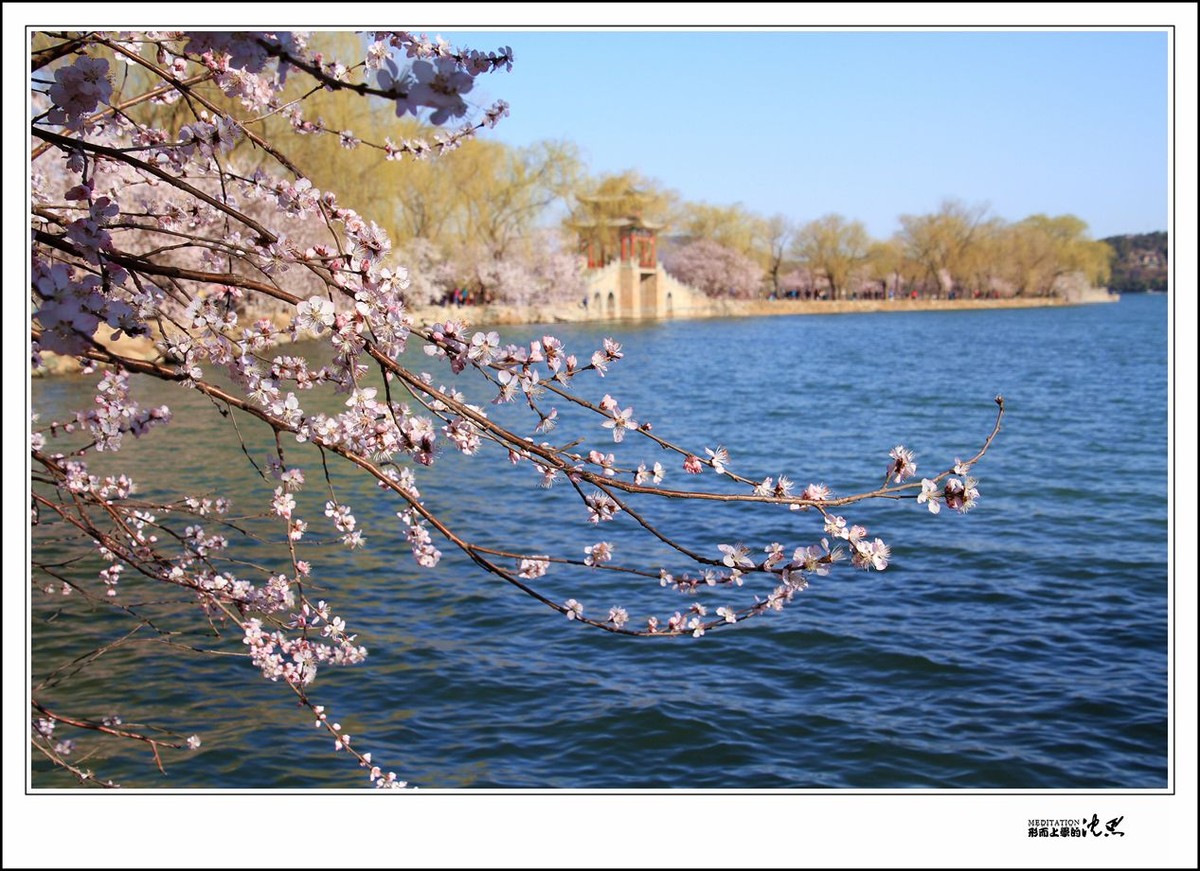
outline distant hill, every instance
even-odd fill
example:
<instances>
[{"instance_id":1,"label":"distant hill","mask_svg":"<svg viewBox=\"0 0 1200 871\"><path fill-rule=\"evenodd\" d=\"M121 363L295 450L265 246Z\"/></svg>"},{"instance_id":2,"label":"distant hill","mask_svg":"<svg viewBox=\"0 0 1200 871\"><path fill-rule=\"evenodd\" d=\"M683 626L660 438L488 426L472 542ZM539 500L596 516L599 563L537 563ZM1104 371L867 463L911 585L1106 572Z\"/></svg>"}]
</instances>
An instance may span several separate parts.
<instances>
[{"instance_id":1,"label":"distant hill","mask_svg":"<svg viewBox=\"0 0 1200 871\"><path fill-rule=\"evenodd\" d=\"M1122 293L1154 291L1166 291L1168 283L1168 237L1166 231L1109 237L1101 240L1111 246L1115 252L1109 286L1110 290Z\"/></svg>"}]
</instances>

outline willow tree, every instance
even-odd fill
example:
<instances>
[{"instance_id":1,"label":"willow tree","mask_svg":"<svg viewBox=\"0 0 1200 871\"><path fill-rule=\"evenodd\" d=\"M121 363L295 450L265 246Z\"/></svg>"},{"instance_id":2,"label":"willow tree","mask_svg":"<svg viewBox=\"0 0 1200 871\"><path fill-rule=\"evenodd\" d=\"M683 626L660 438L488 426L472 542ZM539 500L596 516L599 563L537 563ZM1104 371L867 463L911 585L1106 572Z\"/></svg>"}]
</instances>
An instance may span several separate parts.
<instances>
[{"instance_id":1,"label":"willow tree","mask_svg":"<svg viewBox=\"0 0 1200 871\"><path fill-rule=\"evenodd\" d=\"M1003 284L1007 269L1006 248L1004 241L1007 225L999 217L979 221L974 230L970 244L964 247L958 260L957 270L959 287L968 293L986 296L993 292L998 293Z\"/></svg>"},{"instance_id":2,"label":"willow tree","mask_svg":"<svg viewBox=\"0 0 1200 871\"><path fill-rule=\"evenodd\" d=\"M527 237L552 206L566 203L577 186L583 170L577 147L567 142L544 141L524 148L514 148L494 141L475 139L454 156L462 183L456 192L463 219L452 244L479 243L501 258L516 241Z\"/></svg>"},{"instance_id":3,"label":"willow tree","mask_svg":"<svg viewBox=\"0 0 1200 871\"><path fill-rule=\"evenodd\" d=\"M758 225L758 247L765 257L765 269L771 292L776 296L781 295L784 263L796 229L793 221L782 213L778 213L760 221Z\"/></svg>"},{"instance_id":4,"label":"willow tree","mask_svg":"<svg viewBox=\"0 0 1200 871\"><path fill-rule=\"evenodd\" d=\"M679 233L694 240L705 239L758 260L763 236L762 218L738 204L722 206L699 202L686 202L681 206L676 228Z\"/></svg>"},{"instance_id":5,"label":"willow tree","mask_svg":"<svg viewBox=\"0 0 1200 871\"><path fill-rule=\"evenodd\" d=\"M905 257L904 247L898 239L875 241L870 245L867 256L866 273L870 278L879 282L885 292L891 290L898 294L902 294L907 283L915 277L914 264Z\"/></svg>"},{"instance_id":6,"label":"willow tree","mask_svg":"<svg viewBox=\"0 0 1200 871\"><path fill-rule=\"evenodd\" d=\"M848 294L852 278L858 270L867 263L871 240L862 222L854 220L848 220L839 214L829 214L803 225L798 231L792 246L792 255L802 262L815 274L823 274L828 282L832 299L844 299Z\"/></svg>"},{"instance_id":7,"label":"willow tree","mask_svg":"<svg viewBox=\"0 0 1200 871\"><path fill-rule=\"evenodd\" d=\"M900 220L902 229L899 236L905 247L906 256L921 264L927 285L947 294L966 279L971 246L977 241L980 226L985 220L988 210L985 204L970 206L956 199L946 199L937 212L927 215L901 215Z\"/></svg>"},{"instance_id":8,"label":"willow tree","mask_svg":"<svg viewBox=\"0 0 1200 871\"><path fill-rule=\"evenodd\" d=\"M1065 277L1077 274L1091 285L1103 285L1109 280L1113 251L1106 243L1090 239L1086 222L1075 216L1068 214L1051 217L1043 214L1036 214L1006 228L1003 234L1003 262L1007 278L1012 282L1017 296L1048 296L1056 293L1056 285Z\"/></svg>"}]
</instances>

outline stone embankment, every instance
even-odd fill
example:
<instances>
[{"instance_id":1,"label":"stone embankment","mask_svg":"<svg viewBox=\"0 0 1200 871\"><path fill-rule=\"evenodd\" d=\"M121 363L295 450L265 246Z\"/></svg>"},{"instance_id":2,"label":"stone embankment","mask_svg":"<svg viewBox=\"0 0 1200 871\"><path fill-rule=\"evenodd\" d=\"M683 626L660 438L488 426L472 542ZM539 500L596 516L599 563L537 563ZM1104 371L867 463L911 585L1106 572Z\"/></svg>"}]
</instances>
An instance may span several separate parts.
<instances>
[{"instance_id":1,"label":"stone embankment","mask_svg":"<svg viewBox=\"0 0 1200 871\"><path fill-rule=\"evenodd\" d=\"M1057 307L1089 303L1117 301L1120 297L1101 291L1073 298L1041 297L991 299L873 299L827 301L817 300L713 300L674 312L671 319L772 316L777 315L820 315L850 313L941 311ZM412 310L417 323L432 323L449 319L465 320L473 325L504 325L603 321L594 312L579 304L512 306L499 305L479 306L419 306Z\"/></svg>"},{"instance_id":2,"label":"stone embankment","mask_svg":"<svg viewBox=\"0 0 1200 871\"><path fill-rule=\"evenodd\" d=\"M851 313L974 310L1055 307L1119 300L1119 296L1100 291L1071 298L1041 297L993 299L886 299L825 301L817 300L708 300L701 304L674 311L673 319L774 316L779 315L821 315ZM450 319L462 320L474 326L601 322L589 308L577 304L566 304L519 306L494 305L480 306L418 306L411 309L416 323L425 325ZM121 354L136 359L156 359L159 354L152 340L120 338L116 342L102 341L104 345ZM67 374L79 371L76 360L44 352L42 369L35 371L35 375Z\"/></svg>"}]
</instances>

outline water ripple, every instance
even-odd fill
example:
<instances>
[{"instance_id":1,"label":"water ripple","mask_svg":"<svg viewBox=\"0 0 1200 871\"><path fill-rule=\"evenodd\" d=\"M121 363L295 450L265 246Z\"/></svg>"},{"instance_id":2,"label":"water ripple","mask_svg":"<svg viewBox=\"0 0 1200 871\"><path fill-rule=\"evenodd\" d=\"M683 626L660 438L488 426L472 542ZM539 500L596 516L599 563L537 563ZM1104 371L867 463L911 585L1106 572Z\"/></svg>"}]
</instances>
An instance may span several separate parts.
<instances>
[{"instance_id":1,"label":"water ripple","mask_svg":"<svg viewBox=\"0 0 1200 871\"><path fill-rule=\"evenodd\" d=\"M322 673L316 688L362 744L414 783L444 788L742 788L975 789L1162 788L1167 778L1167 585L1165 300L1160 296L1081 308L681 322L611 328L629 352L600 387L680 442L736 445L735 468L745 473L824 481L840 488L874 483L890 447L903 440L929 471L966 455L991 423L993 394L1007 395L1010 413L999 441L977 469L984 497L970 515L932 517L912 504L863 509L854 515L895 545L888 572L819 579L787 612L699 640L631 641L583 631L449 553L433 575L417 568L396 532L395 506L335 470L334 483L354 506L371 547L313 568L356 592L330 591L372 652L361 672ZM346 786L345 772L329 762L329 738L296 719L278 688L207 660L162 665L114 658L112 673L82 691L98 705L119 691L138 715L210 727L195 763L171 769L173 787ZM517 470L484 481L466 460L448 457L420 477L429 505L475 533L544 550L582 548L592 531L551 532L546 513L579 511L569 494L542 494ZM140 461L180 486L225 487L213 471L240 460L240 449L220 431L145 438ZM701 546L713 547L714 529L732 529L748 543L820 538L811 518L667 505L655 516ZM668 615L688 601L653 586L632 593L595 574L563 571L546 580L555 595L579 597L592 612L627 600ZM66 408L88 395L85 380L36 383L35 402ZM593 325L554 330L577 352L596 346L603 332ZM190 395L149 384L147 399L186 408ZM182 469L176 458L200 438L213 453ZM109 761L136 786L139 759L117 756ZM52 623L35 622L40 639L69 653ZM251 488L227 494L251 504L263 494ZM826 364L812 364L814 342Z\"/></svg>"}]
</instances>

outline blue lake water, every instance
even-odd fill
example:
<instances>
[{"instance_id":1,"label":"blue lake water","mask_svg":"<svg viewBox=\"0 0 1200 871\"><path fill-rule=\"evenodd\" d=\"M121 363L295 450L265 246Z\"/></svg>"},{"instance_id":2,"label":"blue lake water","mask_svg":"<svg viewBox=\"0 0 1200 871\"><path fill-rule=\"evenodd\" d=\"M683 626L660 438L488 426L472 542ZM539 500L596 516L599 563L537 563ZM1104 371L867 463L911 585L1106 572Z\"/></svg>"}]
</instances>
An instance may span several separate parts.
<instances>
[{"instance_id":1,"label":"blue lake water","mask_svg":"<svg viewBox=\"0 0 1200 871\"><path fill-rule=\"evenodd\" d=\"M411 558L390 500L335 468L333 481L367 533L367 549L313 551L314 575L371 655L362 666L321 671L312 693L377 761L422 788L578 789L1161 789L1168 786L1167 297L1141 295L1115 304L1046 309L814 316L505 329L505 339L524 340L551 332L584 357L608 334L623 342L627 357L583 391L596 402L607 392L666 438L695 448L729 446L735 470L752 478L785 473L797 483L824 482L841 494L877 486L894 444L914 449L921 472L939 471L974 452L991 427L998 392L1007 400L1006 425L976 470L982 498L972 513L931 515L911 501L851 507L845 513L893 545L893 564L883 573L843 570L818 579L786 609L698 639L630 639L582 628L478 569L446 544L437 569L420 569ZM163 778L140 748L94 743L88 765L126 786L153 788L334 788L366 786L366 777L312 723L285 687L263 681L249 664L226 657L179 656L148 646L114 652L77 676L61 693L81 713L151 723L203 738L199 752L171 756ZM619 520L598 532L565 487L540 491L530 470L449 455L417 475L426 504L484 543L581 557L583 545L607 537L629 558L666 559L668 555L636 540ZM129 446L136 476L153 492L206 489L260 511L273 485L251 479L239 445L195 396L175 386L138 382L139 401L173 406L177 422ZM821 539L820 525L809 513L676 502L646 505L655 522L714 557L718 543L801 545ZM593 572L560 570L542 579L548 595L581 600L592 617L622 604L636 620L686 609L690 596ZM33 590L35 676L86 649L85 641L61 632L56 609L81 607ZM95 379L80 376L35 382L33 401L45 420L88 402ZM324 498L317 465L300 500L316 528ZM624 457L664 461L675 484L683 477L675 460L627 440ZM35 786L71 786L71 782L35 763ZM90 629L98 642L119 626L99 611ZM204 644L239 652L237 632ZM251 453L265 461L268 449L247 432ZM199 644L204 627L191 626L187 641ZM554 438L569 441L570 414ZM265 545L254 559L280 558ZM608 434L591 423L598 448Z\"/></svg>"}]
</instances>

